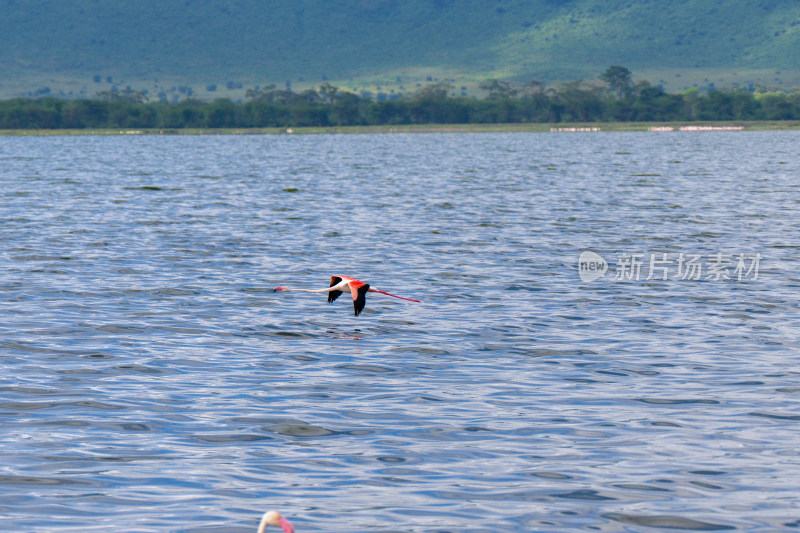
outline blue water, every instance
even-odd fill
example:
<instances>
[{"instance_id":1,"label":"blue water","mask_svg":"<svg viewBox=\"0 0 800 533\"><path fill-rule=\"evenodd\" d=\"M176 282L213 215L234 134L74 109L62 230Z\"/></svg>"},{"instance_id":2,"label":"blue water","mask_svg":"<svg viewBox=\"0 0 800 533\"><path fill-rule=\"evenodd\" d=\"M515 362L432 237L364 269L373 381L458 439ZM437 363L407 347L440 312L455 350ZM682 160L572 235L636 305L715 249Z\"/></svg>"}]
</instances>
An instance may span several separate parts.
<instances>
[{"instance_id":1,"label":"blue water","mask_svg":"<svg viewBox=\"0 0 800 533\"><path fill-rule=\"evenodd\" d=\"M0 528L4 531L253 532L263 511L275 508L291 519L298 531L449 532L729 530L768 532L800 528L800 316L797 297L800 286L800 132L702 132L694 133L422 134L283 136L0 137ZM358 319L346 294L329 306L325 294L273 293L273 287L325 288L333 274L349 275L396 294L422 300L419 304L372 294ZM609 269L601 278L584 282L577 257L586 250L601 256ZM704 271L687 277L684 261L692 257Z\"/></svg>"}]
</instances>

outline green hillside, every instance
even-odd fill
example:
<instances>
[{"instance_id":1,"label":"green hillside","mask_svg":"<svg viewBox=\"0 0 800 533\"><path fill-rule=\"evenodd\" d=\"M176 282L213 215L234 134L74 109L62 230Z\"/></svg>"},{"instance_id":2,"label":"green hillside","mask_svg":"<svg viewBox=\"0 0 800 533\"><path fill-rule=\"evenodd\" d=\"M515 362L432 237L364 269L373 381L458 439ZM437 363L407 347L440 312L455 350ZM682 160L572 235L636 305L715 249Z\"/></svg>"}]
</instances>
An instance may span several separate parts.
<instances>
[{"instance_id":1,"label":"green hillside","mask_svg":"<svg viewBox=\"0 0 800 533\"><path fill-rule=\"evenodd\" d=\"M0 97L49 91L91 96L112 86L147 90L152 99L159 93L173 98L191 93L203 97L238 94L255 85L291 83L294 88L327 82L357 90L409 92L430 81L446 79L471 90L481 81L490 78L524 81L535 79L549 83L580 78L594 78L610 64L627 65L637 78L645 78L672 90L694 85L754 84L789 87L800 85L800 3L776 0L343 0L323 2L316 0L117 0L113 2L98 0L0 0Z\"/></svg>"}]
</instances>

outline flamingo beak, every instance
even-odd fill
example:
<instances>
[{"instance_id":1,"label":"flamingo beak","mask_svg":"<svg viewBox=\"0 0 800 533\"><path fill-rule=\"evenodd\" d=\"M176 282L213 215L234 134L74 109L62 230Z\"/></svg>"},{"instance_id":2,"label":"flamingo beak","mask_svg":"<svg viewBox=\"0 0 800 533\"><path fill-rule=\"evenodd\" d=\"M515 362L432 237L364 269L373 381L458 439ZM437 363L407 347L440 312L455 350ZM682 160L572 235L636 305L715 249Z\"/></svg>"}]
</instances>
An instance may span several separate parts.
<instances>
[{"instance_id":1,"label":"flamingo beak","mask_svg":"<svg viewBox=\"0 0 800 533\"><path fill-rule=\"evenodd\" d=\"M279 519L279 524L284 533L294 533L294 528L292 524L285 518L282 515Z\"/></svg>"}]
</instances>

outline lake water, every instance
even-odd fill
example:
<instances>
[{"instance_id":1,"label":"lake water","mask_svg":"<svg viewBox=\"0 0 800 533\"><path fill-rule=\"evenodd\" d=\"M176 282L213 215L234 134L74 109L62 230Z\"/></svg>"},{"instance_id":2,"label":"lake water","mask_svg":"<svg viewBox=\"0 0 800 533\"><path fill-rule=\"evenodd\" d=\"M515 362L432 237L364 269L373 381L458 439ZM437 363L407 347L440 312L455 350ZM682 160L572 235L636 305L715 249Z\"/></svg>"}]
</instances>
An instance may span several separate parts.
<instances>
[{"instance_id":1,"label":"lake water","mask_svg":"<svg viewBox=\"0 0 800 533\"><path fill-rule=\"evenodd\" d=\"M262 512L273 507L289 517L299 532L511 532L729 530L768 532L800 528L800 132L548 133L226 136L0 137L0 530L93 532L254 531ZM332 274L349 275L422 304L370 294L364 314L355 319L348 294L328 306L325 294L273 293L273 287L326 288Z\"/></svg>"}]
</instances>

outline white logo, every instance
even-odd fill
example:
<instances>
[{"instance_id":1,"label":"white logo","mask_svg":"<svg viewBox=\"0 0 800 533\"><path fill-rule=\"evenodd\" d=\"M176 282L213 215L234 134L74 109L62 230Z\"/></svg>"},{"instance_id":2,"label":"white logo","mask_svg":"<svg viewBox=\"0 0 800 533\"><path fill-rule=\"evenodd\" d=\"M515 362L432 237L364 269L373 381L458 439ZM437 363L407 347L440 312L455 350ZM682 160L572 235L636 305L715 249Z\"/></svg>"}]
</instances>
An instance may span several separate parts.
<instances>
[{"instance_id":1,"label":"white logo","mask_svg":"<svg viewBox=\"0 0 800 533\"><path fill-rule=\"evenodd\" d=\"M604 258L596 253L588 250L581 253L578 260L578 271L581 281L586 282L591 282L604 276L608 269L608 264Z\"/></svg>"},{"instance_id":2,"label":"white logo","mask_svg":"<svg viewBox=\"0 0 800 533\"><path fill-rule=\"evenodd\" d=\"M652 252L617 253L617 260L610 265L601 255L585 249L580 254L578 260L578 272L580 280L584 282L591 282L604 277L610 269L613 274L608 278L617 281L642 281L660 280L664 281L683 280L710 280L719 282L732 281L755 281L759 279L759 270L763 257L761 253L741 254L720 253L712 254Z\"/></svg>"}]
</instances>

